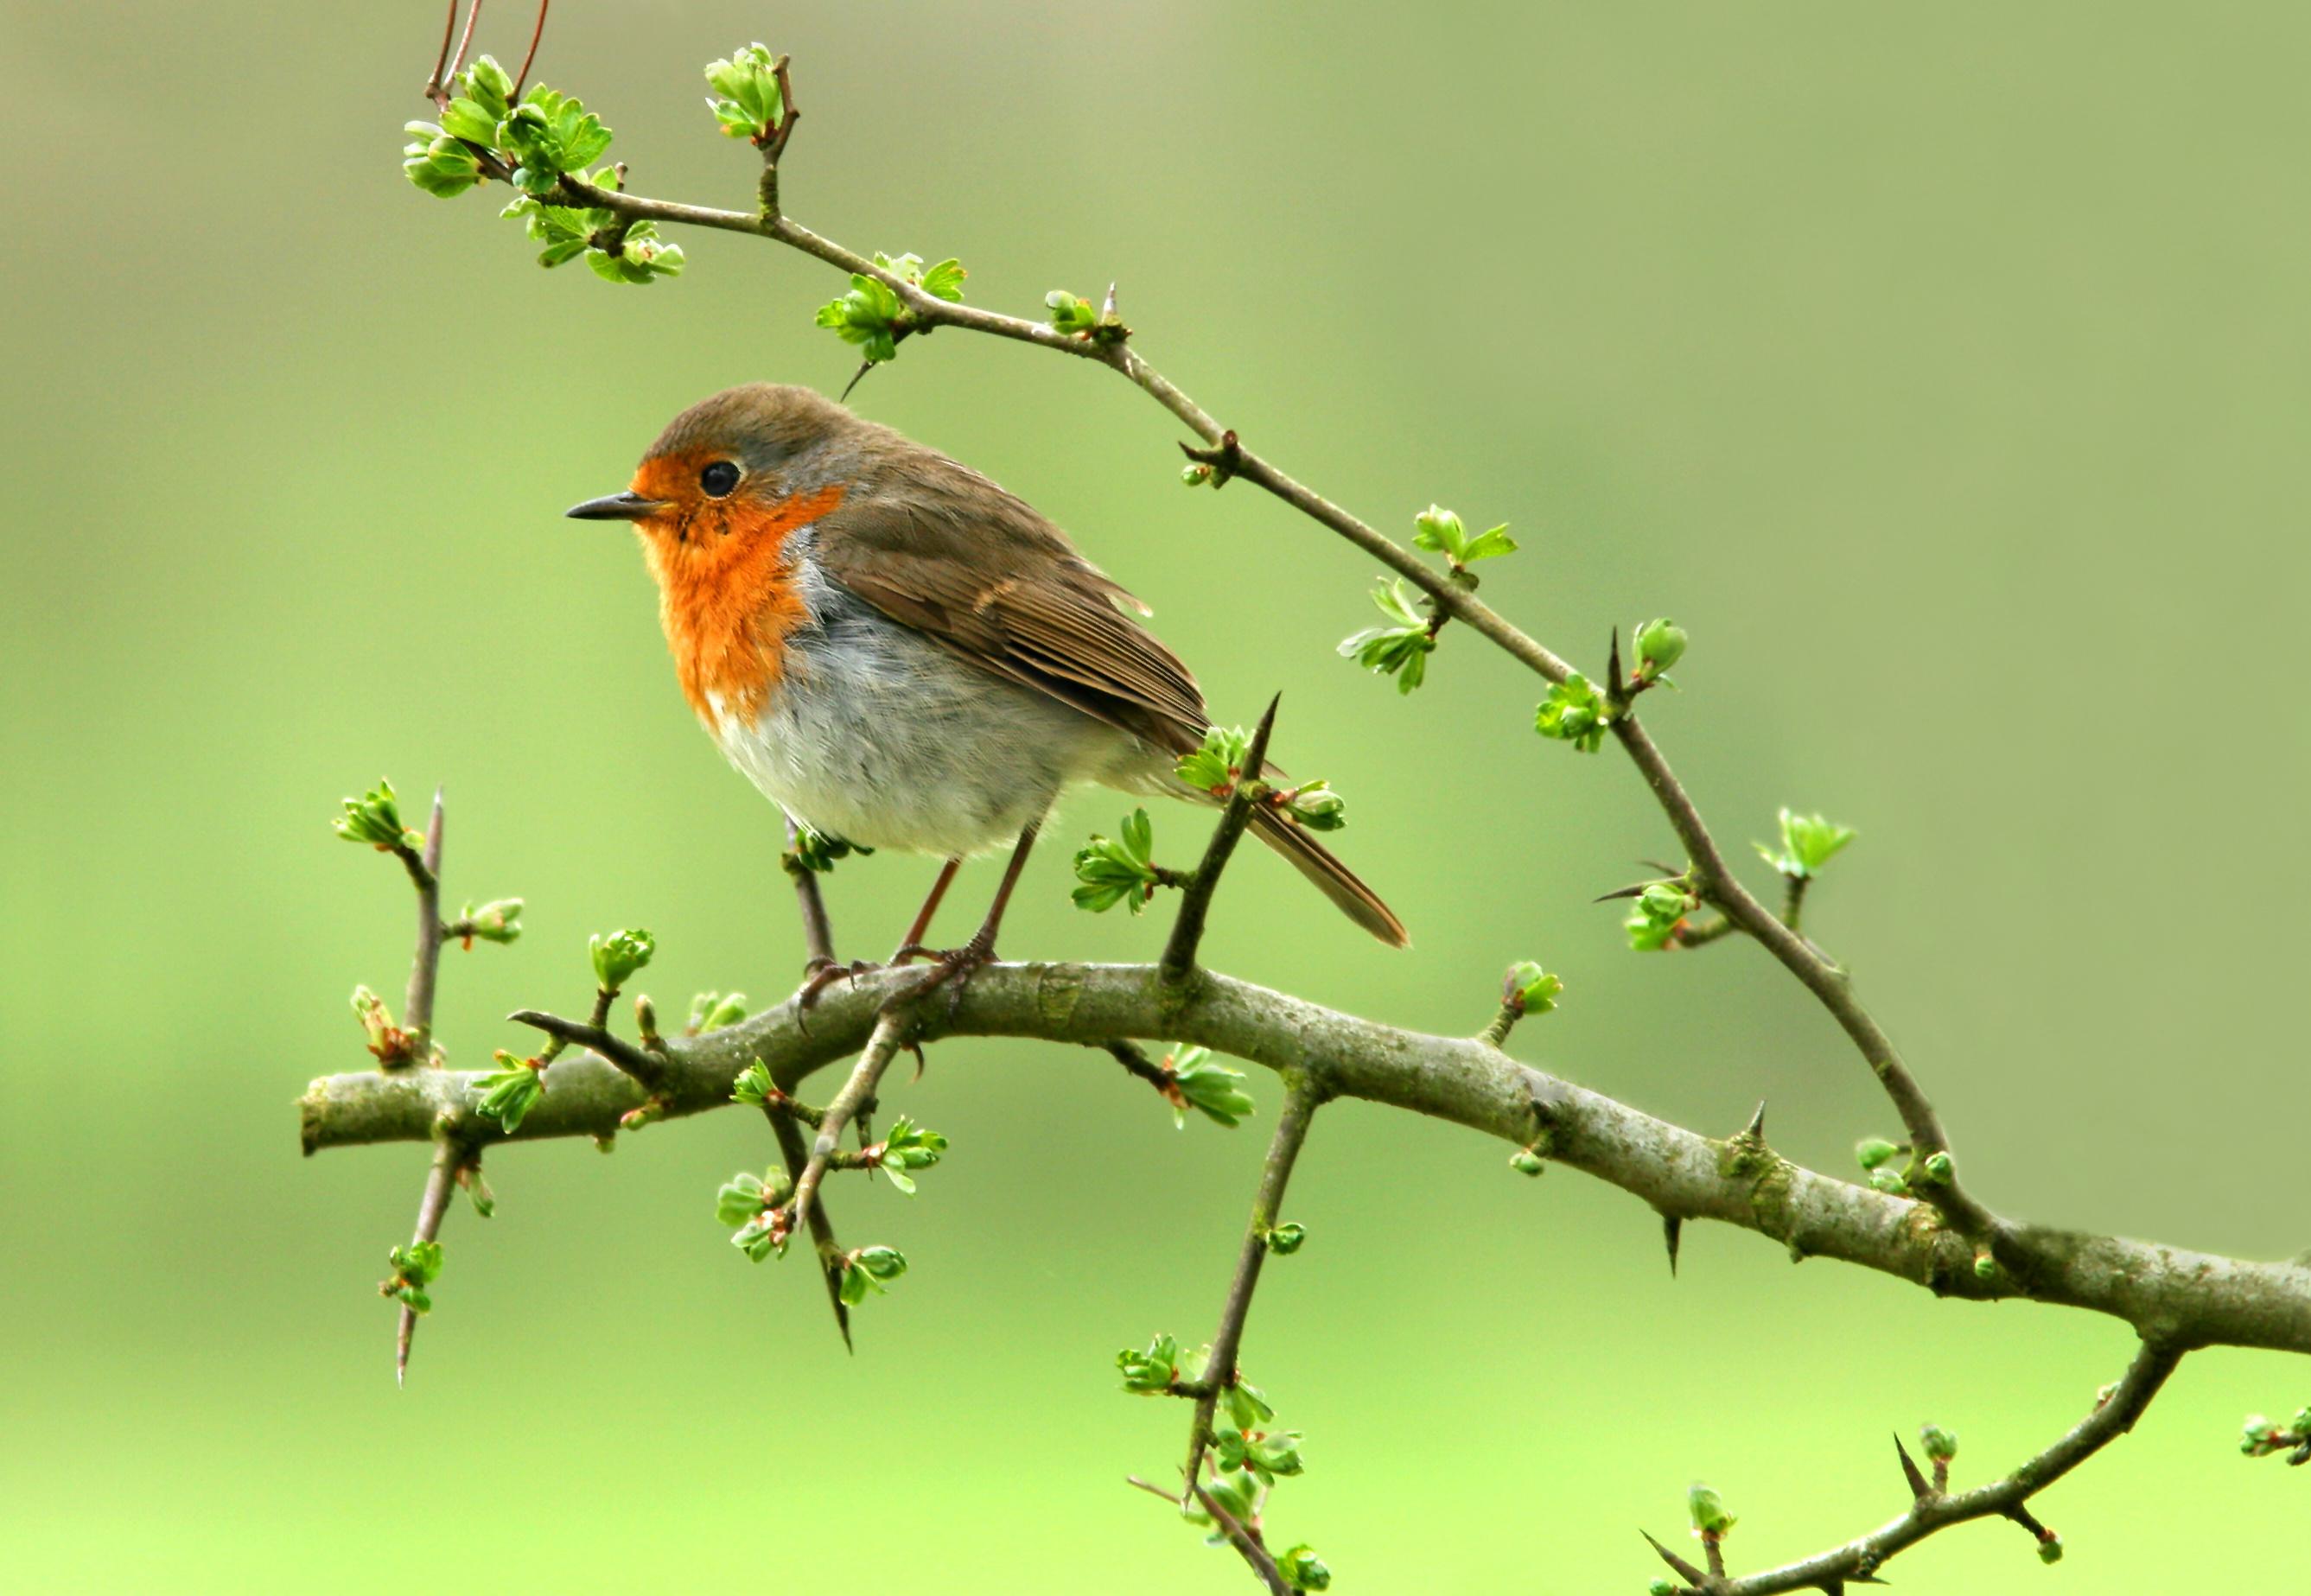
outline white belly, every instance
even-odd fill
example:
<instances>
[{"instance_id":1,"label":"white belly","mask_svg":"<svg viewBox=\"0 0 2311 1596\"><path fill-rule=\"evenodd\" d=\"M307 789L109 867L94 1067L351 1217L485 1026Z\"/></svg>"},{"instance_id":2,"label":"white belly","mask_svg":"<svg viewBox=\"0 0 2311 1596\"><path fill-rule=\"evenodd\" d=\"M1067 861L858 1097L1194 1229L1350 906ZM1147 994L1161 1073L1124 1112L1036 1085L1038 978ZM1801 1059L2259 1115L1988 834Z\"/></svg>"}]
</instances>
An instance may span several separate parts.
<instances>
[{"instance_id":1,"label":"white belly","mask_svg":"<svg viewBox=\"0 0 2311 1596\"><path fill-rule=\"evenodd\" d=\"M824 835L878 848L957 858L1012 842L1028 824L1041 820L1067 785L1086 781L1155 790L1169 763L1120 730L1034 691L965 663L921 635L889 622L854 599L821 590L812 594L815 621L788 638L783 674L763 712L748 720L715 706L714 734L731 763L786 812Z\"/></svg>"}]
</instances>

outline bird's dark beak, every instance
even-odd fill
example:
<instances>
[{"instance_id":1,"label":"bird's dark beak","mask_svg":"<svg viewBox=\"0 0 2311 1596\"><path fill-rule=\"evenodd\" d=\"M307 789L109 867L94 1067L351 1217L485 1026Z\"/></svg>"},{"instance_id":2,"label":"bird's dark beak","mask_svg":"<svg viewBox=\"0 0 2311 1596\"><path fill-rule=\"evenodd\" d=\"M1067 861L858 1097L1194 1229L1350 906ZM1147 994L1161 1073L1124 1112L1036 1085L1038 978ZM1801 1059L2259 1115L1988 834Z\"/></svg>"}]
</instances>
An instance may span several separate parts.
<instances>
[{"instance_id":1,"label":"bird's dark beak","mask_svg":"<svg viewBox=\"0 0 2311 1596\"><path fill-rule=\"evenodd\" d=\"M655 500L628 491L585 501L571 508L564 514L571 519L637 521L652 516L666 507L665 501Z\"/></svg>"}]
</instances>

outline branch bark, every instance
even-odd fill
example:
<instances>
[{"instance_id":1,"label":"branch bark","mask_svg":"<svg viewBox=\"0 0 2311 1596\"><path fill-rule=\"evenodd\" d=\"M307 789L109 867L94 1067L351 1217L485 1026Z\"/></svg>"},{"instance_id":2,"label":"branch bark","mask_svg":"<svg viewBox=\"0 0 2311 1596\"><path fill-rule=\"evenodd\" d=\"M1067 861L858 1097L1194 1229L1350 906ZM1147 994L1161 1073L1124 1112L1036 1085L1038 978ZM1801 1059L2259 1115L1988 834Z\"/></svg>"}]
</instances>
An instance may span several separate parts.
<instances>
[{"instance_id":1,"label":"branch bark","mask_svg":"<svg viewBox=\"0 0 2311 1596\"><path fill-rule=\"evenodd\" d=\"M1553 1161L1587 1171L1679 1220L1713 1219L1768 1235L1802 1254L1840 1259L1966 1299L2022 1298L2088 1309L2122 1319L2146 1339L2180 1348L2224 1344L2311 1354L2311 1271L2292 1263L2237 1260L2140 1241L1997 1220L2011 1262L1985 1278L1975 1270L1975 1247L1926 1205L1802 1169L1753 1139L1706 1138L1515 1060L1476 1039L1432 1036L1364 1019L1209 971L1186 992L1151 965L1004 963L979 972L951 1017L937 1004L921 1016L925 1041L953 1033L1028 1037L1100 1047L1129 1039L1195 1042L1277 1070L1306 1072L1326 1091L1449 1120L1522 1147L1548 1129ZM791 1002L723 1031L668 1041L664 1099L668 1118L726 1106L737 1072L760 1057L781 1082L793 1082L864 1047L884 1003L903 992L911 971L869 974L824 993L803 1030ZM347 1073L316 1079L300 1101L304 1149L431 1139L440 1114L483 1145L506 1138L475 1113L477 1072ZM571 1052L548 1068L546 1091L512 1140L609 1136L645 1094L627 1074L597 1055Z\"/></svg>"}]
</instances>

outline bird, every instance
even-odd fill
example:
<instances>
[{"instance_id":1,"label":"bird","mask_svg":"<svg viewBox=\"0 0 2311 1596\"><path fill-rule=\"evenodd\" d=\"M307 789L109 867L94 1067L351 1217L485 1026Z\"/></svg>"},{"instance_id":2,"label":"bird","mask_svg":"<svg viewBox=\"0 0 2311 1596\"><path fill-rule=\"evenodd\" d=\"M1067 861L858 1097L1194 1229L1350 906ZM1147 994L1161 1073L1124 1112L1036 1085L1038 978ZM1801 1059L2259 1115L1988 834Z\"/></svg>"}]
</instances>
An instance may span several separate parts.
<instances>
[{"instance_id":1,"label":"bird","mask_svg":"<svg viewBox=\"0 0 2311 1596\"><path fill-rule=\"evenodd\" d=\"M1209 725L1205 699L1187 667L1138 619L1152 613L1035 510L979 473L802 386L761 382L726 389L682 411L648 448L626 490L572 506L569 518L631 523L660 594L660 619L684 697L728 761L795 823L830 841L942 859L936 882L890 963L924 957L963 977L993 959L1000 922L1038 832L1063 791L1081 782L1214 805L1221 799L1180 778L1174 763L1203 743ZM1407 946L1405 927L1376 894L1278 806L1253 808L1250 827L1361 928L1391 946ZM931 921L962 861L1009 842L1012 850L994 899L974 936L959 949L925 947ZM804 997L836 971L822 949Z\"/></svg>"}]
</instances>

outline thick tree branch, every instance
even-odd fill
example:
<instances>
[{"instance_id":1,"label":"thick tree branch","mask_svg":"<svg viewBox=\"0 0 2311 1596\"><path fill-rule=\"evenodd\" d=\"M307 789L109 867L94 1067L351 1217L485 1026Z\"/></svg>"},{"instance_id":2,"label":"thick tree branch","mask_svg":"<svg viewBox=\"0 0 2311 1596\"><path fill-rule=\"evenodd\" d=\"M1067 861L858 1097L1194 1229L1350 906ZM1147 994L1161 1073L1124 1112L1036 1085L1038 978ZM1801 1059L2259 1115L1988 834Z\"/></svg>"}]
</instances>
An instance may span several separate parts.
<instances>
[{"instance_id":1,"label":"thick tree branch","mask_svg":"<svg viewBox=\"0 0 2311 1596\"><path fill-rule=\"evenodd\" d=\"M1151 965L1003 964L978 972L951 1018L936 1004L921 1016L925 1041L951 1033L1031 1037L1096 1046L1132 1039L1195 1042L1278 1070L1306 1070L1327 1091L1447 1119L1523 1147L1548 1129L1552 1158L1610 1182L1669 1217L1722 1221L1772 1236L1800 1253L1837 1258L1929 1286L1939 1294L1983 1300L2019 1297L2090 1309L2124 1320L2147 1339L2182 1347L2222 1344L2311 1353L2311 1272L2292 1263L2241 1260L2126 1239L2001 1221L2010 1264L1984 1277L1975 1269L1975 1249L1925 1205L1801 1169L1760 1145L1707 1138L1512 1059L1476 1039L1429 1036L1354 1016L1209 971L1184 993ZM737 1073L759 1056L783 1085L864 1047L883 1003L904 991L912 972L865 975L824 994L803 1031L791 1003L699 1038L669 1038L664 1099L668 1118L725 1106ZM305 1148L431 1139L438 1114L472 1122L479 1074L444 1070L350 1073L316 1079L300 1103ZM571 1053L549 1068L546 1090L513 1139L609 1136L645 1094L623 1070L596 1056ZM503 1139L484 1121L484 1140Z\"/></svg>"}]
</instances>

